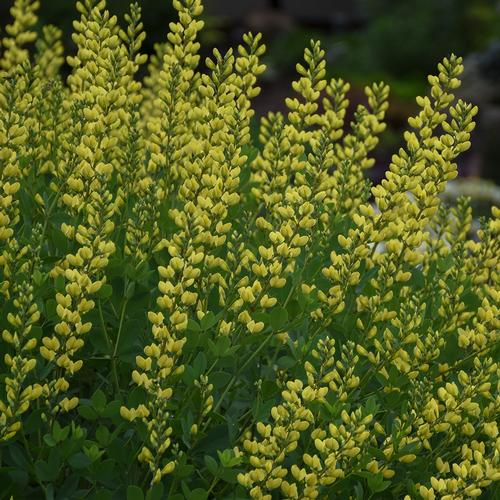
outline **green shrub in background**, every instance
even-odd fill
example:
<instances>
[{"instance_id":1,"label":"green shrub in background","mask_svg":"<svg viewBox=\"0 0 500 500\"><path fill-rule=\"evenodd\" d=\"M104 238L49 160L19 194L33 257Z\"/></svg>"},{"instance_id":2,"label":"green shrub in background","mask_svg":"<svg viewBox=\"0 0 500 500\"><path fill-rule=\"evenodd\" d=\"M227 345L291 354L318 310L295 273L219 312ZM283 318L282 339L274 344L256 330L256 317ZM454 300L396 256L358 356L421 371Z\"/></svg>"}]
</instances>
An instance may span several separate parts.
<instances>
[{"instance_id":1,"label":"green shrub in background","mask_svg":"<svg viewBox=\"0 0 500 500\"><path fill-rule=\"evenodd\" d=\"M370 20L365 29L352 37L353 51L346 54L346 59L355 55L354 61L345 61L355 72L357 60L365 72L385 73L395 78L418 78L416 71L431 71L435 61L443 56L443 51L454 50L463 54L467 54L485 48L498 37L500 26L500 17L495 0L450 0L442 2L431 0L411 0L404 2L389 0L362 0L361 3L368 14Z\"/></svg>"},{"instance_id":2,"label":"green shrub in background","mask_svg":"<svg viewBox=\"0 0 500 500\"><path fill-rule=\"evenodd\" d=\"M421 111L410 119L404 147L394 155L382 184L371 187L364 175L383 128L389 88L381 83L366 88L367 106L359 105L345 132L348 84L339 79L325 80L324 52L316 41L305 50L286 115L269 113L261 122L259 146L251 143L249 128L264 49L259 35L246 34L238 51L214 52L203 75L198 71L201 0L173 0L178 19L149 65L149 75L142 84L133 77L146 58L140 53L144 36L139 5L132 4L123 30L101 0L79 2L73 37L78 52L67 59L73 70L65 83L57 74L63 59L58 29L46 27L31 64L25 45L34 41L37 1L15 0L0 62L0 245L2 353L0 407L0 474L2 498L191 499L220 498L468 498L494 494L500 472L498 332L500 211L495 207L473 241L468 239L472 213L464 197L451 209L439 203L447 181L457 176L455 158L468 148L477 108L452 96L460 83L461 59L453 55L439 64L437 75L429 77L430 94L416 99Z\"/></svg>"}]
</instances>

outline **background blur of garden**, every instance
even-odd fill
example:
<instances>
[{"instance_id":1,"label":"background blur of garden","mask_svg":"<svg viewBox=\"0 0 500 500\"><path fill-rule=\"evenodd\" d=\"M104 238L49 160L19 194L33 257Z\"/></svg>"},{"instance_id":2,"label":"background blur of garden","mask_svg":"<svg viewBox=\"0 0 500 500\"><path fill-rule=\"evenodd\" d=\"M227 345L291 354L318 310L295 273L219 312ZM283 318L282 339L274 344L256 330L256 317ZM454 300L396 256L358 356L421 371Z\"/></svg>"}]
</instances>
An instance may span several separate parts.
<instances>
[{"instance_id":1,"label":"background blur of garden","mask_svg":"<svg viewBox=\"0 0 500 500\"><path fill-rule=\"evenodd\" d=\"M401 139L401 131L406 125L406 119L415 109L415 95L426 92L426 75L434 71L437 62L452 51L464 57L466 70L460 96L480 106L478 127L472 138L473 147L462 159L459 167L462 181L454 184L477 198L485 198L487 203L499 204L500 164L500 0L205 0L204 19L207 27L202 33L203 56L208 55L214 45L223 50L236 45L245 31L262 31L268 47L266 61L268 68L262 82L263 90L256 102L257 114L284 109L283 100L291 91L290 83L294 75L295 65L301 58L303 49L311 37L321 39L329 65L329 76L340 77L352 83L351 102L361 102L364 85L376 80L383 80L391 85L391 108L388 116L389 127L383 135L373 175L375 182L381 177ZM138 0L143 7L144 22L148 35L145 50L152 54L156 42L164 41L173 12L169 0ZM72 52L71 23L77 16L73 2L65 0L43 0L39 14L41 24L55 24L64 30L67 54ZM107 0L110 10L122 17L128 6L128 0ZM9 22L10 0L0 0L0 28ZM477 183L476 178L486 179L492 183Z\"/></svg>"}]
</instances>

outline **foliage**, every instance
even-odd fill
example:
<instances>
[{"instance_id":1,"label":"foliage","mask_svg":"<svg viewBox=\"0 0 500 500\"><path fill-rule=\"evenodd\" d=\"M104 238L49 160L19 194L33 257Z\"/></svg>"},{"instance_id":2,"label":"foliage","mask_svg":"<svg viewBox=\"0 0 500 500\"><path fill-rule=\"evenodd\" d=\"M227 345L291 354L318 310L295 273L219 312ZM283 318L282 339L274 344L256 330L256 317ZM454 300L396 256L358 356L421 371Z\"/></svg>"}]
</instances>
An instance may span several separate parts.
<instances>
[{"instance_id":1,"label":"foliage","mask_svg":"<svg viewBox=\"0 0 500 500\"><path fill-rule=\"evenodd\" d=\"M445 2L436 2L432 0L410 0L402 3L392 0L361 0L372 21L358 39L358 47L354 47L354 54L358 56L365 71L384 71L395 77L410 74L415 76L415 69L431 71L435 60L442 57L446 51L452 50L466 54L482 49L497 38L500 25L500 18L496 3L491 0L449 0ZM408 43L398 43L404 39Z\"/></svg>"},{"instance_id":2,"label":"foliage","mask_svg":"<svg viewBox=\"0 0 500 500\"><path fill-rule=\"evenodd\" d=\"M368 79L382 79L390 85L392 95L406 101L413 101L414 96L426 90L420 74L432 71L436 61L451 52L467 55L472 53L485 51L498 37L500 26L500 16L495 0L408 0L404 2L392 0L360 0L360 10L366 20L359 29L334 31L333 35L323 40L327 44L329 56L335 65L335 72L357 85L364 85ZM270 60L274 66L283 67L291 57L298 57L296 39L301 40L302 33L298 30L294 32L279 34L269 47Z\"/></svg>"},{"instance_id":3,"label":"foliage","mask_svg":"<svg viewBox=\"0 0 500 500\"><path fill-rule=\"evenodd\" d=\"M337 78L326 82L324 54L318 41L306 48L285 114L269 114L261 120L259 145L252 144L249 130L264 46L259 35L246 34L237 51L214 51L203 74L198 70L201 0L172 0L179 17L151 60L144 83L134 78L146 58L140 51L144 36L139 5L132 4L123 29L106 8L106 0L85 0L76 4L80 17L74 24L75 55L66 58L73 70L65 83L58 75L62 60L61 31L46 27L30 63L26 45L35 41L36 1L15 0L0 60L0 268L1 314L0 474L2 498L279 498L470 498L492 491L500 478L499 455L498 278L500 211L495 207L474 240L468 238L472 217L467 198L450 208L439 202L447 181L457 176L455 158L468 148L477 108L453 97L463 66L454 54L438 65L438 75L429 77L430 95L416 99L421 112L410 119L404 146L394 156L382 184L371 187L364 175L383 128L389 88L381 82L366 88L367 106L359 105L345 132L348 84Z\"/></svg>"}]
</instances>

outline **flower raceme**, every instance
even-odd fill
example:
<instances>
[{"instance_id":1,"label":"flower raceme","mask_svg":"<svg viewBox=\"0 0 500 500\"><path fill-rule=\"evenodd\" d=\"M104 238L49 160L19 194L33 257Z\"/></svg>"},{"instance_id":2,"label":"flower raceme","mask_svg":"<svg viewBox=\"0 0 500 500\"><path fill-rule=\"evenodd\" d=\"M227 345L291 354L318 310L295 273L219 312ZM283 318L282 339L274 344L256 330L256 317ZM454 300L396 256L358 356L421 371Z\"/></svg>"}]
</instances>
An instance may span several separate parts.
<instances>
[{"instance_id":1,"label":"flower raceme","mask_svg":"<svg viewBox=\"0 0 500 500\"><path fill-rule=\"evenodd\" d=\"M148 59L141 51L145 35L139 3L133 3L122 24L102 0L79 0L73 36L76 52L66 57L71 72L65 80L59 74L64 58L60 29L50 25L36 33L38 0L14 0L0 53L0 296L1 304L0 451L9 473L0 472L8 494L16 498L27 488L38 496L62 489L68 497L89 496L166 498L248 496L252 498L342 498L352 494L404 498L473 498L493 490L500 477L498 330L500 325L499 302L500 208L494 207L473 238L470 199L460 198L454 207L440 201L447 182L457 176L457 159L470 145L477 107L454 97L463 70L461 57L445 57L429 80L429 95L417 98L418 113L409 119L402 146L392 157L383 181L373 187L367 179L389 104L389 87L381 82L365 87L366 104L359 104L347 124L349 83L327 76L325 53L317 40L307 46L285 105L287 110L261 116L257 142L252 141L253 99L259 95L265 48L260 34L247 33L238 47L212 53L201 69L199 35L204 25L202 0L172 0L176 19L149 62L143 82L136 75Z\"/></svg>"}]
</instances>

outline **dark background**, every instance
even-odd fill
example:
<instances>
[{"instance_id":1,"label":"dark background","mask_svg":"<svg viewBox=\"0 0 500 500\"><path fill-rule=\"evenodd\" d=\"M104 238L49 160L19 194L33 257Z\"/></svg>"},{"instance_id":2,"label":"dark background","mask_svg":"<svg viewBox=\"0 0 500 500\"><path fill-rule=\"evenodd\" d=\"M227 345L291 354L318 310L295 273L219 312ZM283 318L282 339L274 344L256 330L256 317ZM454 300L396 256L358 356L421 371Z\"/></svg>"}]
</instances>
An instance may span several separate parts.
<instances>
[{"instance_id":1,"label":"dark background","mask_svg":"<svg viewBox=\"0 0 500 500\"><path fill-rule=\"evenodd\" d=\"M383 80L391 85L391 103L388 129L383 135L377 158L379 167L374 170L375 177L379 177L386 167L391 152L398 146L407 116L415 111L415 96L426 92L426 75L434 71L438 61L452 52L464 56L466 69L461 96L480 106L478 128L473 137L473 148L460 163L461 175L478 176L500 182L500 0L204 0L205 10L203 15L206 25L201 36L203 55L208 55L215 44L221 50L237 44L246 30L263 32L268 49L265 61L269 67L262 79L263 90L255 104L258 115L270 110L283 109L283 99L291 93L290 83L294 76L294 66L301 58L304 47L311 37L320 39L327 54L329 77L340 76L352 84L351 99L353 103L360 102L364 85L376 80ZM175 17L169 0L139 0L148 37L143 50L152 54L156 42L165 40L169 22ZM67 53L73 53L71 37L72 20L78 17L73 0L42 0L39 25L50 23L63 28ZM108 0L108 8L121 18L128 8L128 0ZM10 0L0 0L0 29L9 22Z\"/></svg>"}]
</instances>

